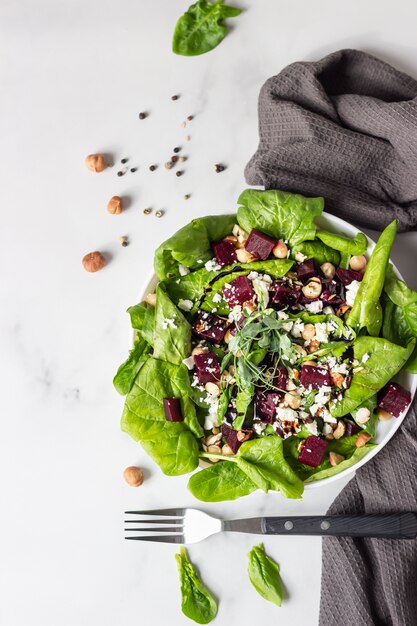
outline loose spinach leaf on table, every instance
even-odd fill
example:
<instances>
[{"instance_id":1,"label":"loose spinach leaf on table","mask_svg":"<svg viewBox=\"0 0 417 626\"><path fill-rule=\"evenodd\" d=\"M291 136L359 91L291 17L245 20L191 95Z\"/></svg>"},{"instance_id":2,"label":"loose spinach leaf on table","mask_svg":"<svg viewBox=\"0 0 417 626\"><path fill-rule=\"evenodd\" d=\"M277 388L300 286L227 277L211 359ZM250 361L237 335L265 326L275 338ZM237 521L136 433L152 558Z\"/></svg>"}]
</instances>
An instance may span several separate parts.
<instances>
[{"instance_id":1,"label":"loose spinach leaf on table","mask_svg":"<svg viewBox=\"0 0 417 626\"><path fill-rule=\"evenodd\" d=\"M386 271L389 259L390 251L395 238L398 220L394 220L385 229L380 236L369 260L363 279L360 284L353 306L345 322L357 332L365 327L370 335L375 336L379 334L382 324L382 320L383 314L381 305L379 300L384 286Z\"/></svg>"},{"instance_id":2,"label":"loose spinach leaf on table","mask_svg":"<svg viewBox=\"0 0 417 626\"><path fill-rule=\"evenodd\" d=\"M274 603L278 606L281 606L283 596L282 587L279 571L279 566L272 558L267 555L263 544L254 546L248 554L249 563L248 564L248 575L251 582L258 593L266 600Z\"/></svg>"},{"instance_id":3,"label":"loose spinach leaf on table","mask_svg":"<svg viewBox=\"0 0 417 626\"><path fill-rule=\"evenodd\" d=\"M191 352L191 326L180 311L170 299L161 284L159 284L156 291L157 296L156 301L155 326L154 357L175 364L180 364Z\"/></svg>"},{"instance_id":4,"label":"loose spinach leaf on table","mask_svg":"<svg viewBox=\"0 0 417 626\"><path fill-rule=\"evenodd\" d=\"M150 345L154 346L155 309L144 302L139 303L139 304L129 307L127 311L129 313L131 322L132 328L138 331L138 332Z\"/></svg>"},{"instance_id":5,"label":"loose spinach leaf on table","mask_svg":"<svg viewBox=\"0 0 417 626\"><path fill-rule=\"evenodd\" d=\"M113 381L114 386L120 395L126 395L130 390L137 374L147 358L148 358L149 349L149 345L142 337L138 336L135 341L133 347L130 351L127 359L118 369Z\"/></svg>"},{"instance_id":6,"label":"loose spinach leaf on table","mask_svg":"<svg viewBox=\"0 0 417 626\"><path fill-rule=\"evenodd\" d=\"M214 4L206 0L199 0L189 7L185 14L180 17L176 25L173 38L172 48L174 53L185 56L193 56L205 53L215 48L224 38L228 32L228 28L223 22L224 19L238 16L241 12L241 9L223 4L223 0L217 0Z\"/></svg>"},{"instance_id":7,"label":"loose spinach leaf on table","mask_svg":"<svg viewBox=\"0 0 417 626\"><path fill-rule=\"evenodd\" d=\"M339 252L324 244L322 241L316 240L312 241L306 241L294 246L291 250L292 257L298 252L300 252L308 258L312 258L320 265L329 262L336 266L339 266L340 260L340 256Z\"/></svg>"},{"instance_id":8,"label":"loose spinach leaf on table","mask_svg":"<svg viewBox=\"0 0 417 626\"><path fill-rule=\"evenodd\" d=\"M342 399L333 403L330 408L331 414L337 417L341 417L353 411L377 392L404 366L414 347L415 339L405 348L392 343L385 339L367 336L361 336L353 343L354 357L360 363L353 375L350 387L345 391ZM369 356L365 363L361 362L365 354Z\"/></svg>"},{"instance_id":9,"label":"loose spinach leaf on table","mask_svg":"<svg viewBox=\"0 0 417 626\"><path fill-rule=\"evenodd\" d=\"M126 399L121 424L122 430L126 432L134 439L140 442L143 447L160 466L164 473L172 476L189 472L196 468L198 464L198 445L196 437L200 437L203 432L196 415L195 406L191 399L191 390L188 371L184 364L176 365L150 357L140 370ZM180 399L184 422L168 422L165 417L162 400L165 398L176 397Z\"/></svg>"},{"instance_id":10,"label":"loose spinach leaf on table","mask_svg":"<svg viewBox=\"0 0 417 626\"><path fill-rule=\"evenodd\" d=\"M307 240L313 240L316 233L315 218L322 213L324 206L324 201L322 197L308 198L301 195L275 190L264 191L248 189L241 193L238 199L239 208L237 214L237 220L240 226L249 233L254 227L273 237L286 240L291 247Z\"/></svg>"},{"instance_id":11,"label":"loose spinach leaf on table","mask_svg":"<svg viewBox=\"0 0 417 626\"><path fill-rule=\"evenodd\" d=\"M229 463L221 461L211 466L195 473L191 476L188 483L188 487L193 496L202 501L207 502L216 502L228 500L233 500L250 494L258 488L245 473L240 470L236 463Z\"/></svg>"},{"instance_id":12,"label":"loose spinach leaf on table","mask_svg":"<svg viewBox=\"0 0 417 626\"><path fill-rule=\"evenodd\" d=\"M200 269L204 263L212 258L211 242L219 240L230 234L236 221L236 215L219 215L197 218L179 230L171 237L160 245L155 252L154 263L155 272L160 280L175 277L180 277L180 265L193 269Z\"/></svg>"},{"instance_id":13,"label":"loose spinach leaf on table","mask_svg":"<svg viewBox=\"0 0 417 626\"><path fill-rule=\"evenodd\" d=\"M192 620L200 624L206 624L212 621L217 613L217 602L211 593L202 582L195 568L190 562L185 547L180 547L180 553L175 555L178 567L180 577L181 593L182 598L181 605L183 613Z\"/></svg>"},{"instance_id":14,"label":"loose spinach leaf on table","mask_svg":"<svg viewBox=\"0 0 417 626\"><path fill-rule=\"evenodd\" d=\"M343 235L324 231L318 231L316 236L326 245L342 253L349 255L361 255L365 254L368 245L366 236L361 232L357 233L354 238L350 238Z\"/></svg>"}]
</instances>

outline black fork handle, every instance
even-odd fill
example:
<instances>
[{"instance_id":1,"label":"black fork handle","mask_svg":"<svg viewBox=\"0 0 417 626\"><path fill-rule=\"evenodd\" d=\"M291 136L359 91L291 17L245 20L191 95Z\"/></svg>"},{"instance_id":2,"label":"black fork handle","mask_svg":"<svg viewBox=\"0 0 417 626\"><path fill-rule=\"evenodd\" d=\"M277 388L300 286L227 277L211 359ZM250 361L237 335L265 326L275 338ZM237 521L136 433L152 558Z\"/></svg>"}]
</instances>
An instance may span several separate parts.
<instances>
[{"instance_id":1,"label":"black fork handle","mask_svg":"<svg viewBox=\"0 0 417 626\"><path fill-rule=\"evenodd\" d=\"M410 512L402 513L372 514L316 516L282 517L265 517L261 525L262 534L273 535L273 534L334 536L388 538L395 539L414 539L417 534L417 514Z\"/></svg>"}]
</instances>

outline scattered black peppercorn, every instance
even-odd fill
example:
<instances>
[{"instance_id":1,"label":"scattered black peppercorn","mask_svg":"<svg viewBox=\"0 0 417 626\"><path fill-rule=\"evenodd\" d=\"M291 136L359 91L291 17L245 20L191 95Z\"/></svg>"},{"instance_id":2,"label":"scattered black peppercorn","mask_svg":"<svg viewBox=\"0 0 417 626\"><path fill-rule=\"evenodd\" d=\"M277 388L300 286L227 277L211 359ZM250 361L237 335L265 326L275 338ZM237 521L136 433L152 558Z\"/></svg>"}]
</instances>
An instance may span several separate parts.
<instances>
[{"instance_id":1,"label":"scattered black peppercorn","mask_svg":"<svg viewBox=\"0 0 417 626\"><path fill-rule=\"evenodd\" d=\"M182 176L183 172L184 171L179 170L176 172L176 176L178 177Z\"/></svg>"},{"instance_id":2,"label":"scattered black peppercorn","mask_svg":"<svg viewBox=\"0 0 417 626\"><path fill-rule=\"evenodd\" d=\"M122 158L121 161L122 164L126 164L128 160L127 158Z\"/></svg>"},{"instance_id":3,"label":"scattered black peppercorn","mask_svg":"<svg viewBox=\"0 0 417 626\"><path fill-rule=\"evenodd\" d=\"M175 155L171 156L171 161L172 163L176 163L179 159L179 157Z\"/></svg>"},{"instance_id":4,"label":"scattered black peppercorn","mask_svg":"<svg viewBox=\"0 0 417 626\"><path fill-rule=\"evenodd\" d=\"M118 175L119 177L124 175L124 172L122 171L118 171L117 173L117 177Z\"/></svg>"},{"instance_id":5,"label":"scattered black peppercorn","mask_svg":"<svg viewBox=\"0 0 417 626\"><path fill-rule=\"evenodd\" d=\"M184 196L184 200L188 200L190 198L190 194L185 194Z\"/></svg>"},{"instance_id":6,"label":"scattered black peppercorn","mask_svg":"<svg viewBox=\"0 0 417 626\"><path fill-rule=\"evenodd\" d=\"M140 112L139 115L139 119L142 120L146 118L147 117L147 113L145 112Z\"/></svg>"},{"instance_id":7,"label":"scattered black peppercorn","mask_svg":"<svg viewBox=\"0 0 417 626\"><path fill-rule=\"evenodd\" d=\"M222 164L215 164L214 168L215 168L216 173L220 173L224 171L226 168L227 167Z\"/></svg>"},{"instance_id":8,"label":"scattered black peppercorn","mask_svg":"<svg viewBox=\"0 0 417 626\"><path fill-rule=\"evenodd\" d=\"M138 168L134 167L130 169L130 172L134 173L135 171L136 173L137 169Z\"/></svg>"},{"instance_id":9,"label":"scattered black peppercorn","mask_svg":"<svg viewBox=\"0 0 417 626\"><path fill-rule=\"evenodd\" d=\"M179 153L181 149L180 147L175 147L173 150L174 153Z\"/></svg>"},{"instance_id":10,"label":"scattered black peppercorn","mask_svg":"<svg viewBox=\"0 0 417 626\"><path fill-rule=\"evenodd\" d=\"M127 247L129 244L127 240L124 240L121 245L124 247Z\"/></svg>"},{"instance_id":11,"label":"scattered black peppercorn","mask_svg":"<svg viewBox=\"0 0 417 626\"><path fill-rule=\"evenodd\" d=\"M149 168L149 170L153 172L154 171L157 169L157 165L151 165Z\"/></svg>"},{"instance_id":12,"label":"scattered black peppercorn","mask_svg":"<svg viewBox=\"0 0 417 626\"><path fill-rule=\"evenodd\" d=\"M194 117L193 115L189 115L188 117L187 115L187 120L190 121L191 121L195 118Z\"/></svg>"},{"instance_id":13,"label":"scattered black peppercorn","mask_svg":"<svg viewBox=\"0 0 417 626\"><path fill-rule=\"evenodd\" d=\"M175 101L179 99L179 95L173 95L171 98L171 100Z\"/></svg>"}]
</instances>

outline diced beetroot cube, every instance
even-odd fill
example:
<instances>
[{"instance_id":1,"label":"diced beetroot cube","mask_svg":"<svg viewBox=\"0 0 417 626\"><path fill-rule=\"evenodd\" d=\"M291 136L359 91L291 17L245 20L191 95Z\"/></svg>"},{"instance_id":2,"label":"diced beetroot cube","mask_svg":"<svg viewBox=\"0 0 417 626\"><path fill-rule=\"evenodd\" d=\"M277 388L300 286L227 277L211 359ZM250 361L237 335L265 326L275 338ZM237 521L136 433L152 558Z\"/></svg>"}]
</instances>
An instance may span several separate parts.
<instances>
[{"instance_id":1,"label":"diced beetroot cube","mask_svg":"<svg viewBox=\"0 0 417 626\"><path fill-rule=\"evenodd\" d=\"M224 298L231 308L237 305L243 305L243 303L250 300L254 297L254 293L251 281L245 276L240 276L225 285L222 289Z\"/></svg>"},{"instance_id":2,"label":"diced beetroot cube","mask_svg":"<svg viewBox=\"0 0 417 626\"><path fill-rule=\"evenodd\" d=\"M399 384L395 382L390 382L378 393L378 407L386 411L395 417L399 417L408 407L411 402L411 395L409 391L405 389Z\"/></svg>"},{"instance_id":3,"label":"diced beetroot cube","mask_svg":"<svg viewBox=\"0 0 417 626\"><path fill-rule=\"evenodd\" d=\"M237 431L231 427L223 423L222 428L222 434L228 444L232 450L235 455L244 441L252 437L253 433L252 429L242 429L241 431ZM241 433L243 433L244 437L243 436L241 441L239 438Z\"/></svg>"},{"instance_id":4,"label":"diced beetroot cube","mask_svg":"<svg viewBox=\"0 0 417 626\"><path fill-rule=\"evenodd\" d=\"M278 365L276 369L274 380L273 382L274 386L282 390L285 390L288 374L287 368L283 365Z\"/></svg>"},{"instance_id":5,"label":"diced beetroot cube","mask_svg":"<svg viewBox=\"0 0 417 626\"><path fill-rule=\"evenodd\" d=\"M321 296L322 301L326 305L338 307L345 303L345 294L344 285L340 282L333 279L322 280L322 288L323 290Z\"/></svg>"},{"instance_id":6,"label":"diced beetroot cube","mask_svg":"<svg viewBox=\"0 0 417 626\"><path fill-rule=\"evenodd\" d=\"M267 260L271 253L276 243L276 240L256 229L252 229L246 242L245 245L246 250L252 254L257 258L261 260Z\"/></svg>"},{"instance_id":7,"label":"diced beetroot cube","mask_svg":"<svg viewBox=\"0 0 417 626\"><path fill-rule=\"evenodd\" d=\"M344 420L345 426L345 436L350 436L354 435L359 432L360 429L358 425L352 421L348 419Z\"/></svg>"},{"instance_id":8,"label":"diced beetroot cube","mask_svg":"<svg viewBox=\"0 0 417 626\"><path fill-rule=\"evenodd\" d=\"M221 240L212 244L212 248L215 255L217 261L219 265L224 266L230 265L236 262L237 260L235 248L232 242L228 240Z\"/></svg>"},{"instance_id":9,"label":"diced beetroot cube","mask_svg":"<svg viewBox=\"0 0 417 626\"><path fill-rule=\"evenodd\" d=\"M303 387L307 388L310 386L314 389L318 389L324 386L329 386L331 385L329 372L326 368L318 366L306 365L302 365L300 377L300 382Z\"/></svg>"},{"instance_id":10,"label":"diced beetroot cube","mask_svg":"<svg viewBox=\"0 0 417 626\"><path fill-rule=\"evenodd\" d=\"M307 465L311 467L318 467L322 461L324 455L328 444L326 441L315 436L310 436L305 440L305 444L300 453L298 457L298 461L303 464Z\"/></svg>"},{"instance_id":11,"label":"diced beetroot cube","mask_svg":"<svg viewBox=\"0 0 417 626\"><path fill-rule=\"evenodd\" d=\"M193 334L197 337L215 344L221 344L227 329L227 323L225 319L199 310L196 323L193 327Z\"/></svg>"},{"instance_id":12,"label":"diced beetroot cube","mask_svg":"<svg viewBox=\"0 0 417 626\"><path fill-rule=\"evenodd\" d=\"M301 291L297 288L286 285L275 280L272 286L272 297L271 302L275 308L282 308L286 306L295 306L298 302L300 297Z\"/></svg>"},{"instance_id":13,"label":"diced beetroot cube","mask_svg":"<svg viewBox=\"0 0 417 626\"><path fill-rule=\"evenodd\" d=\"M313 277L317 275L314 264L314 259L307 259L298 265L296 270L297 276L300 281L304 281Z\"/></svg>"},{"instance_id":14,"label":"diced beetroot cube","mask_svg":"<svg viewBox=\"0 0 417 626\"><path fill-rule=\"evenodd\" d=\"M258 390L256 393L255 402L255 408L256 414L262 421L272 424L276 416L276 409L281 398L280 394L276 392L270 392Z\"/></svg>"},{"instance_id":15,"label":"diced beetroot cube","mask_svg":"<svg viewBox=\"0 0 417 626\"><path fill-rule=\"evenodd\" d=\"M220 364L216 355L212 353L208 352L207 353L199 354L194 356L194 367L196 375L200 384L205 384L208 382L218 382L220 379Z\"/></svg>"},{"instance_id":16,"label":"diced beetroot cube","mask_svg":"<svg viewBox=\"0 0 417 626\"><path fill-rule=\"evenodd\" d=\"M357 271L338 268L336 271L336 275L342 284L346 286L350 284L354 280L358 281L362 281L363 277L363 273Z\"/></svg>"},{"instance_id":17,"label":"diced beetroot cube","mask_svg":"<svg viewBox=\"0 0 417 626\"><path fill-rule=\"evenodd\" d=\"M172 422L180 422L184 421L184 416L183 418L180 401L178 398L164 398L163 401L164 411L166 420Z\"/></svg>"}]
</instances>

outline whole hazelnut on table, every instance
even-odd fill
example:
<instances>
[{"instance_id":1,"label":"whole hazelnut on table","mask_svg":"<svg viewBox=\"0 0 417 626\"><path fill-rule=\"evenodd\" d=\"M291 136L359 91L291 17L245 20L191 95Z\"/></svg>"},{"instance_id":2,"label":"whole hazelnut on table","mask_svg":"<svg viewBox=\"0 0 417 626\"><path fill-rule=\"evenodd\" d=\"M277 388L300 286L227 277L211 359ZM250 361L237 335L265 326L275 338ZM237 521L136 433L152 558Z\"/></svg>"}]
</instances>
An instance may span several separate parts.
<instances>
[{"instance_id":1,"label":"whole hazelnut on table","mask_svg":"<svg viewBox=\"0 0 417 626\"><path fill-rule=\"evenodd\" d=\"M120 214L123 210L123 205L121 197L117 196L112 196L114 197L111 197L107 205L107 209L110 214L114 214L116 215Z\"/></svg>"},{"instance_id":2,"label":"whole hazelnut on table","mask_svg":"<svg viewBox=\"0 0 417 626\"><path fill-rule=\"evenodd\" d=\"M102 269L106 265L106 260L102 253L97 251L86 254L83 258L82 261L83 266L86 271L91 273L96 272Z\"/></svg>"},{"instance_id":3,"label":"whole hazelnut on table","mask_svg":"<svg viewBox=\"0 0 417 626\"><path fill-rule=\"evenodd\" d=\"M88 169L94 172L99 173L105 170L108 166L107 160L103 154L90 154L85 159L85 163Z\"/></svg>"},{"instance_id":4,"label":"whole hazelnut on table","mask_svg":"<svg viewBox=\"0 0 417 626\"><path fill-rule=\"evenodd\" d=\"M134 466L128 466L124 471L123 476L125 480L130 486L134 487L138 487L143 484L144 479L144 475L143 471L139 468Z\"/></svg>"}]
</instances>

